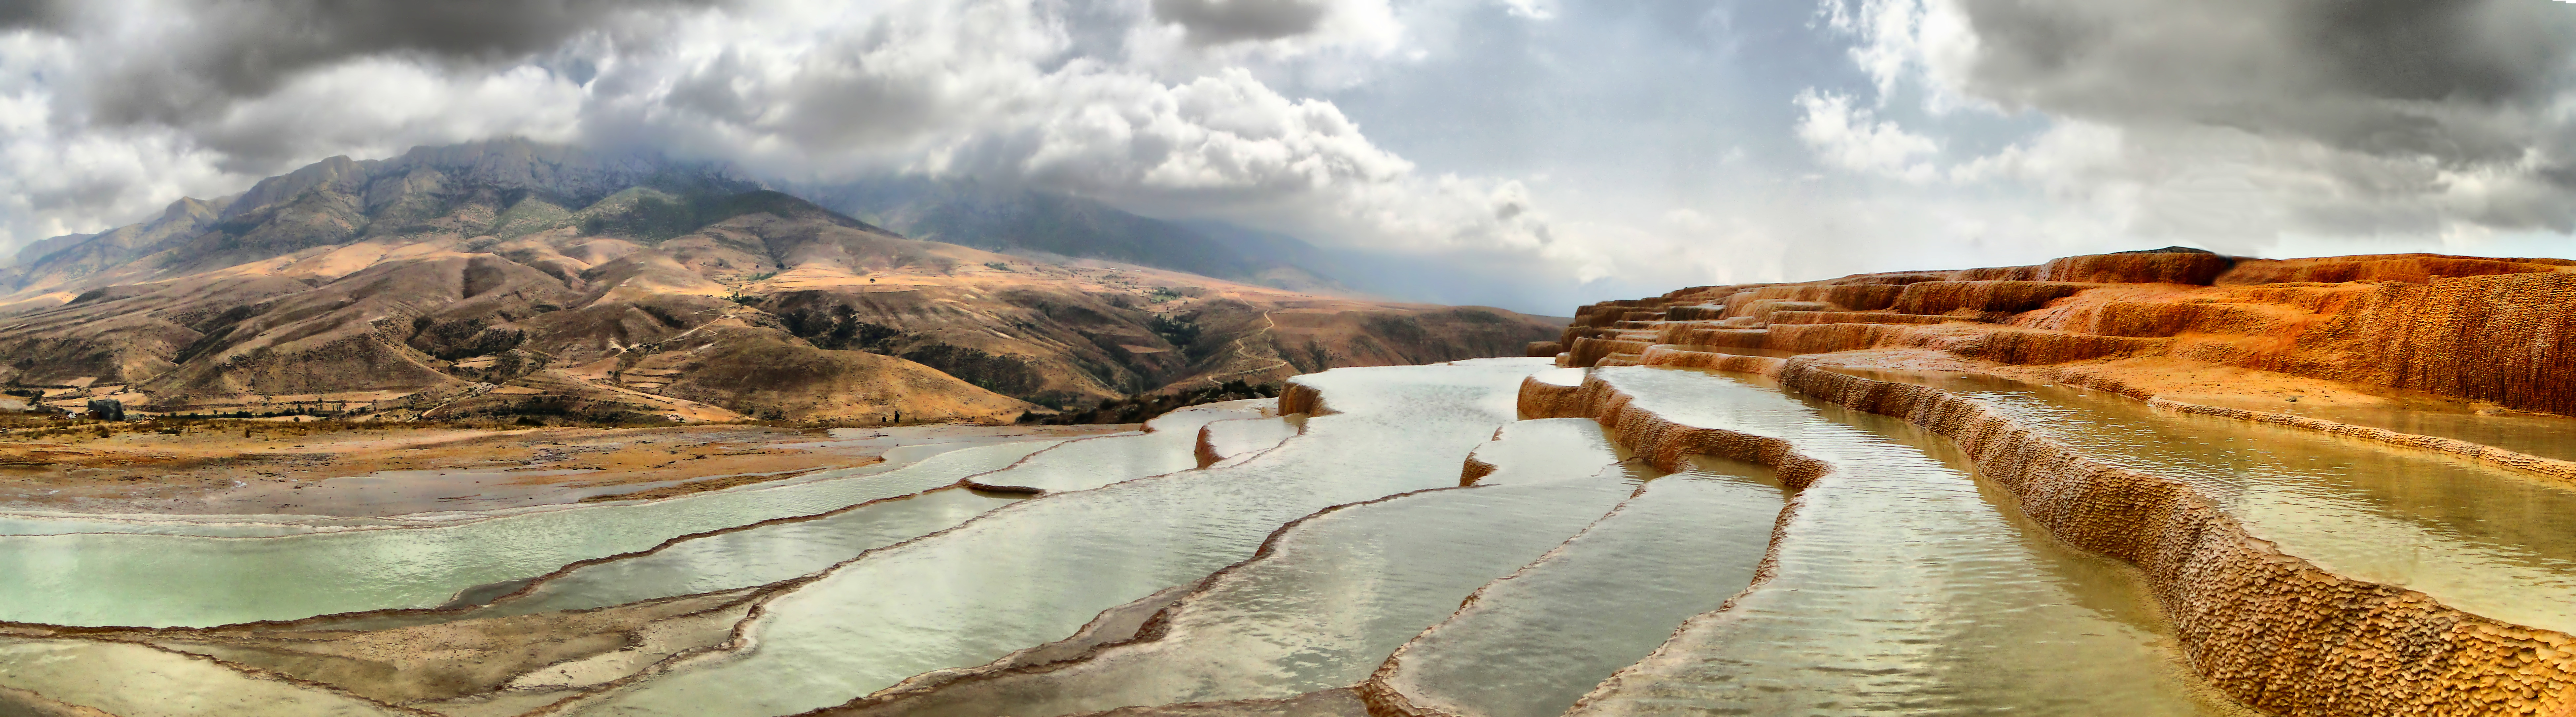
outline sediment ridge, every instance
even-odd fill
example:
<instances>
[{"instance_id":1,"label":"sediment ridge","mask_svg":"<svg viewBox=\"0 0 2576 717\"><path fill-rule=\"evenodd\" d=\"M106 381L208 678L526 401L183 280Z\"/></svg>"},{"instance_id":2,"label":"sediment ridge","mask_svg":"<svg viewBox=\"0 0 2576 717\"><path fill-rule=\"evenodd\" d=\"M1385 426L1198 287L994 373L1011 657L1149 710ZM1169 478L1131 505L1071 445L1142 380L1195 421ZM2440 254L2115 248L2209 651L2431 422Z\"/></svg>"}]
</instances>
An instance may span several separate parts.
<instances>
[{"instance_id":1,"label":"sediment ridge","mask_svg":"<svg viewBox=\"0 0 2576 717\"><path fill-rule=\"evenodd\" d=\"M1698 358L1670 349L1666 365L1707 362L1765 369L1802 394L1854 409L1902 418L1952 440L1970 455L1981 472L2013 492L2024 512L2064 542L2138 566L2173 624L2182 651L2201 676L2242 703L2284 715L2562 715L2576 713L2576 637L2504 623L2453 609L2419 592L2337 576L2251 536L2207 498L2177 482L2100 463L1968 398L1927 387L1881 381L1831 371L1814 359ZM1622 444L1668 469L1693 454L1705 453L1774 466L1789 489L1800 490L1833 469L1780 440L1676 423L1635 405L1633 397L1594 377L1575 387L1525 380L1519 402L1525 417L1588 417L1601 421ZM1369 702L1379 714L1440 714L1382 697ZM1773 573L1767 557L1751 589L1758 589ZM1615 675L1574 711L1622 680ZM1783 520L1802 506L1794 496ZM1725 607L1692 620L1717 618Z\"/></svg>"}]
</instances>

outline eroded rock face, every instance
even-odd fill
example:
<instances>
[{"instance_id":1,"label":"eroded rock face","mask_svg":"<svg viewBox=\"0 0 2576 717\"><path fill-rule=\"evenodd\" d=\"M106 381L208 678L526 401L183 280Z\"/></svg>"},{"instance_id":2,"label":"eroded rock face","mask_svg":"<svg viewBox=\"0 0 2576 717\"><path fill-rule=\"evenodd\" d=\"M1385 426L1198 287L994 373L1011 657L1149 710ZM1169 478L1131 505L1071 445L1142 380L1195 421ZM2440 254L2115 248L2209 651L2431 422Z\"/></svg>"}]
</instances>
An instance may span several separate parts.
<instances>
[{"instance_id":1,"label":"eroded rock face","mask_svg":"<svg viewBox=\"0 0 2576 717\"><path fill-rule=\"evenodd\" d=\"M1564 366L1638 363L1649 346L1664 344L1807 353L1898 347L1933 349L1976 360L2038 366L2160 359L2270 372L2386 390L2418 391L2534 411L2576 413L2576 348L2555 338L2576 330L2576 264L2547 259L2502 260L2426 255L2383 255L2284 260L2236 259L2197 252L2163 251L2068 257L2035 266L1863 275L1807 283L1694 287L1647 299L1606 302L1578 309L1575 323L1559 336Z\"/></svg>"}]
</instances>

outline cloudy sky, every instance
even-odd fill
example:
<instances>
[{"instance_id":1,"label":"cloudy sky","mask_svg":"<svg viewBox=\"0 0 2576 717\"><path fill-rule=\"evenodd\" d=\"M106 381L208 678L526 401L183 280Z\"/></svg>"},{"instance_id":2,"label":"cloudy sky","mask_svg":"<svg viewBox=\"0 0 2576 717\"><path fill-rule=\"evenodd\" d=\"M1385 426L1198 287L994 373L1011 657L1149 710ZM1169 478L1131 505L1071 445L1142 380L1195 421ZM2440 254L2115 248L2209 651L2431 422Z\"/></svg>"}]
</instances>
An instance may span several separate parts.
<instances>
[{"instance_id":1,"label":"cloudy sky","mask_svg":"<svg viewBox=\"0 0 2576 717\"><path fill-rule=\"evenodd\" d=\"M332 154L387 158L415 145L515 136L728 160L787 181L908 172L1023 182L1093 196L1151 216L1222 219L1380 258L1387 267L1443 266L1449 277L1412 296L1564 314L1573 302L1651 294L1686 285L1821 277L1863 271L2019 264L2067 254L2184 244L2261 257L2399 251L2576 258L2576 5L2545 0L1025 0L0 0L0 247L142 220L178 196L214 197Z\"/></svg>"}]
</instances>

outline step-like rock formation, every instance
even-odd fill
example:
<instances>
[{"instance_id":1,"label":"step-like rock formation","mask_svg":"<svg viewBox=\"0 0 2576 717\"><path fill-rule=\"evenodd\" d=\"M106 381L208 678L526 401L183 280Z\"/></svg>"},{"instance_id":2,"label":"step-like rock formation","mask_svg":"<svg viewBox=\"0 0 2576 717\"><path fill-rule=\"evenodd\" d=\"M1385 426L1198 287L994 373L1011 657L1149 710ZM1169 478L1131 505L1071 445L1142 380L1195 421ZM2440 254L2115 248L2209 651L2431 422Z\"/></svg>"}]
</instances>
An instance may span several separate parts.
<instances>
[{"instance_id":1,"label":"step-like rock formation","mask_svg":"<svg viewBox=\"0 0 2576 717\"><path fill-rule=\"evenodd\" d=\"M2504 622L2455 609L2423 593L2338 575L2251 535L2206 495L2177 480L2111 466L1979 402L1927 386L1885 382L1828 369L1834 363L1924 362L1952 372L1966 367L2106 389L2166 410L2313 431L2462 458L2538 477L2567 480L2571 463L2451 438L2229 406L2323 389L2366 400L2456 399L2489 411L2576 411L2576 352L2558 339L2576 328L2576 262L2405 255L2286 260L2232 259L2200 252L2166 251L2063 258L2035 266L1855 276L1807 283L1700 287L1583 307L1558 341L1560 367L1663 366L1761 374L1822 401L1911 421L1955 442L2034 519L2068 543L2143 569L2195 671L2245 704L2288 715L2569 714L2576 706L2576 636ZM1774 465L1794 488L1833 468L1758 437L1687 426L1643 410L1607 382L1526 381L1520 404L1525 417L1595 417L1626 445L1662 465L1702 452ZM2227 407L2159 394L2186 384L2192 396L2236 400ZM1863 350L1852 359L1779 358ZM1594 697L1618 689L1615 676Z\"/></svg>"},{"instance_id":2,"label":"step-like rock formation","mask_svg":"<svg viewBox=\"0 0 2576 717\"><path fill-rule=\"evenodd\" d=\"M2034 266L1864 275L1804 283L1694 287L1651 298L1604 302L1580 308L1557 343L1563 366L1637 361L1653 344L1675 344L1807 353L1898 347L1932 349L1999 364L2040 366L2153 358L2277 373L2383 391L2417 391L2532 411L2576 413L2576 345L2559 339L2576 331L2576 262L2545 259L2494 260L2432 255L2395 255L2286 260L2231 259L2201 252L2165 251L2069 257Z\"/></svg>"}]
</instances>

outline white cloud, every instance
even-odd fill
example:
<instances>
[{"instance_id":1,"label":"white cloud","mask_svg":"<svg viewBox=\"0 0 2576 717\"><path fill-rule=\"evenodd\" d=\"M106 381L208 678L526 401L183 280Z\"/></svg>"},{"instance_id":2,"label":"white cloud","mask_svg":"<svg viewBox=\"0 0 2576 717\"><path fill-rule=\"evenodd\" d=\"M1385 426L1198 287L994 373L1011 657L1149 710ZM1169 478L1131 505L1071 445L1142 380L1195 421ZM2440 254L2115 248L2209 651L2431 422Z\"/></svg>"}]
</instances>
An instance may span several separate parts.
<instances>
[{"instance_id":1,"label":"white cloud","mask_svg":"<svg viewBox=\"0 0 2576 717\"><path fill-rule=\"evenodd\" d=\"M2002 184L2034 191L2034 199L2115 217L2117 236L2190 241L2242 251L2260 251L2289 236L2454 236L2469 228L2576 230L2576 118L2570 118L2569 59L2571 18L2509 3L2429 4L2308 0L2252 6L2215 0L2033 4L1991 0L1824 0L1819 13L1826 27L1854 39L1853 62L1870 77L1882 105L1914 87L1932 119L1963 107L1978 110L1964 122L1928 123L1908 133L1828 94L1801 95L1800 134L1829 166L1916 181L1937 178L1961 191ZM2038 115L2044 129L1990 154L1938 168L1916 163L1950 131L2019 114Z\"/></svg>"},{"instance_id":2,"label":"white cloud","mask_svg":"<svg viewBox=\"0 0 2576 717\"><path fill-rule=\"evenodd\" d=\"M1828 164L1847 170L1917 182L1931 181L1939 172L1929 160L1940 152L1939 143L1929 137L1909 132L1893 122L1877 120L1869 110L1852 107L1849 96L1810 89L1801 92L1792 101L1804 112L1794 132Z\"/></svg>"},{"instance_id":3,"label":"white cloud","mask_svg":"<svg viewBox=\"0 0 2576 717\"><path fill-rule=\"evenodd\" d=\"M1515 17L1536 20L1548 20L1556 17L1557 9L1553 0L1500 0L1508 13Z\"/></svg>"},{"instance_id":4,"label":"white cloud","mask_svg":"<svg viewBox=\"0 0 2576 717\"><path fill-rule=\"evenodd\" d=\"M829 179L891 170L1023 180L1137 206L1279 218L1277 225L1378 247L1445 251L1465 244L1541 252L1589 277L1607 271L1575 245L1551 242L1544 214L1508 179L1418 175L1412 163L1376 145L1332 102L1283 95L1244 64L1329 63L1392 52L1403 33L1384 0L1325 0L1313 18L1223 14L1257 8L1216 3L1192 19L1237 34L1194 46L1147 0L1078 8L1044 0L893 0L855 5L814 0L766 0L665 18L652 32L599 30L573 35L558 49L489 67L458 67L407 54L361 55L311 66L175 123L104 128L80 121L62 89L84 76L64 70L99 41L162 34L187 23L102 24L87 36L15 32L0 58L17 90L0 105L15 151L11 238L21 243L69 228L90 231L143 217L181 191L204 195L331 154L384 157L414 146L513 134L543 140L646 145L690 156L725 159L794 179ZM121 147L132 156L101 160L51 186L39 167L61 166L84 147ZM1133 43L1105 48L1084 45L1102 36ZM143 178L188 166L181 180Z\"/></svg>"}]
</instances>

